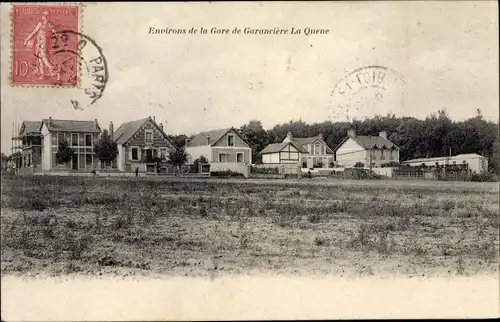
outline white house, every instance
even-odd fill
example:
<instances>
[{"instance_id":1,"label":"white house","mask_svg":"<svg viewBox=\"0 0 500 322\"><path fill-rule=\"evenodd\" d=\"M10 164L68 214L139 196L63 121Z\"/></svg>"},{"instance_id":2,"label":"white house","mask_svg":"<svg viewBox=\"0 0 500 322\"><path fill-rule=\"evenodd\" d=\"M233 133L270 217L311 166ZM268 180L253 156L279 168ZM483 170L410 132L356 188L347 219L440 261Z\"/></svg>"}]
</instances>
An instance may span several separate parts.
<instances>
[{"instance_id":1,"label":"white house","mask_svg":"<svg viewBox=\"0 0 500 322\"><path fill-rule=\"evenodd\" d=\"M334 153L328 146L324 140L322 133L317 136L302 138L297 138L293 137L292 133L290 131L281 143L276 143L270 144L263 149L259 154L262 155L262 164L269 164L300 163L303 168L325 168L332 167L334 162Z\"/></svg>"},{"instance_id":2,"label":"white house","mask_svg":"<svg viewBox=\"0 0 500 322\"><path fill-rule=\"evenodd\" d=\"M87 171L91 169L99 168L99 161L94 153L94 144L100 135L101 130L97 120L91 121L61 120L52 119L50 116L48 119L43 119L39 130L42 136L41 165L43 171L60 170L64 169L69 170L76 170ZM74 151L71 161L62 165L57 165L56 155L59 144L65 140Z\"/></svg>"},{"instance_id":3,"label":"white house","mask_svg":"<svg viewBox=\"0 0 500 322\"><path fill-rule=\"evenodd\" d=\"M387 138L387 133L384 131L379 132L379 136L357 136L354 130L349 130L345 139L339 144L335 150L336 161L339 166L344 167L352 167L358 162L363 164L366 168L370 167L370 164L375 167L391 162L399 162L399 147L389 140Z\"/></svg>"},{"instance_id":4,"label":"white house","mask_svg":"<svg viewBox=\"0 0 500 322\"><path fill-rule=\"evenodd\" d=\"M186 140L186 151L188 155L188 160L190 164L203 155L210 164L211 171L232 171L242 173L247 175L248 171L247 167L252 164L252 151L250 146L242 136L233 128L226 128L203 132L197 134L189 140Z\"/></svg>"},{"instance_id":5,"label":"white house","mask_svg":"<svg viewBox=\"0 0 500 322\"><path fill-rule=\"evenodd\" d=\"M488 171L488 160L486 157L476 154L460 154L460 155L444 157L424 158L414 159L401 162L401 163L406 165L415 166L424 165L429 167L439 165L439 166L448 165L455 165L466 164L471 171L478 173L483 173Z\"/></svg>"}]
</instances>

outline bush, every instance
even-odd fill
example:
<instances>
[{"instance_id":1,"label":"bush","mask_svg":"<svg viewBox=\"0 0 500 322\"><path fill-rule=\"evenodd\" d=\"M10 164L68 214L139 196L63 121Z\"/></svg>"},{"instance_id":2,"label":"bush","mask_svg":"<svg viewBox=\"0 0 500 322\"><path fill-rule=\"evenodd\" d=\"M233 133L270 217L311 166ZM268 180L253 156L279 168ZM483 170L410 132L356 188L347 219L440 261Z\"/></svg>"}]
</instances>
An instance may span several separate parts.
<instances>
[{"instance_id":1,"label":"bush","mask_svg":"<svg viewBox=\"0 0 500 322\"><path fill-rule=\"evenodd\" d=\"M244 177L244 175L240 173L229 170L225 170L227 171L216 171L209 173L212 175L210 176L219 177Z\"/></svg>"},{"instance_id":2,"label":"bush","mask_svg":"<svg viewBox=\"0 0 500 322\"><path fill-rule=\"evenodd\" d=\"M253 167L252 165L251 170L251 172L254 173L271 174L279 174L280 172L279 167L267 168L257 167Z\"/></svg>"},{"instance_id":3,"label":"bush","mask_svg":"<svg viewBox=\"0 0 500 322\"><path fill-rule=\"evenodd\" d=\"M364 163L360 162L358 162L353 166L356 168L363 168L364 167Z\"/></svg>"},{"instance_id":4,"label":"bush","mask_svg":"<svg viewBox=\"0 0 500 322\"><path fill-rule=\"evenodd\" d=\"M471 176L470 180L476 182L498 182L499 180L498 176L495 174L490 172L488 173L483 173L479 174L475 173Z\"/></svg>"}]
</instances>

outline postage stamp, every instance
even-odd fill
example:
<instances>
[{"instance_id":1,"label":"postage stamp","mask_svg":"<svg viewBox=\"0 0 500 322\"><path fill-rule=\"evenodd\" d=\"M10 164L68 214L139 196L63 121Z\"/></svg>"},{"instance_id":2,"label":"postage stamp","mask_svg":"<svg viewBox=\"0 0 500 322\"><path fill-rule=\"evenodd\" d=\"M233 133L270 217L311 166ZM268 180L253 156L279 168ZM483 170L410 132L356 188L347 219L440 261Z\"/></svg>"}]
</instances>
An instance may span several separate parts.
<instances>
[{"instance_id":1,"label":"postage stamp","mask_svg":"<svg viewBox=\"0 0 500 322\"><path fill-rule=\"evenodd\" d=\"M75 56L70 53L77 52L78 38L58 37L57 33L62 30L72 30L78 32L80 28L80 16L81 8L77 5L12 5L12 25L11 44L12 48L11 67L11 85L32 86L42 85L49 86L63 86L74 87L78 84L79 63Z\"/></svg>"},{"instance_id":2,"label":"postage stamp","mask_svg":"<svg viewBox=\"0 0 500 322\"><path fill-rule=\"evenodd\" d=\"M365 112L369 110L373 110L389 112L394 112L398 109L402 108L404 96L404 91L403 87L406 81L403 76L394 70L383 66L367 66L356 69L336 83L331 93L333 103L334 115L339 116L343 114L349 118L359 112Z\"/></svg>"}]
</instances>

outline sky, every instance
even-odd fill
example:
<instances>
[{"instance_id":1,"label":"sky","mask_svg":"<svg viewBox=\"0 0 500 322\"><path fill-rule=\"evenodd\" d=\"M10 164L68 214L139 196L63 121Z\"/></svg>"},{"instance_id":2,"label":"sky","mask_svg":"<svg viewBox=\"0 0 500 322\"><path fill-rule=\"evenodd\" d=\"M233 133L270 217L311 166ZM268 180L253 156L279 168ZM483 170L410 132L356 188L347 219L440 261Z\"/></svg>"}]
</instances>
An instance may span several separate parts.
<instances>
[{"instance_id":1,"label":"sky","mask_svg":"<svg viewBox=\"0 0 500 322\"><path fill-rule=\"evenodd\" d=\"M453 120L462 120L474 116L479 107L485 119L499 121L498 9L496 1L390 2L351 2L231 3L89 3L85 5L81 19L80 32L94 40L100 47L106 59L109 78L102 96L93 104L76 110L69 101L83 95L82 89L74 88L12 87L8 81L11 68L10 5L1 3L1 152L10 153L13 122L32 121L50 117L56 119L97 120L105 129L112 120L116 129L121 123L153 115L169 134L192 134L202 131L233 126L238 127L253 119L261 120L265 129L288 121L301 119L306 122L342 121L392 112L399 116L424 117L445 107ZM331 95L337 85L351 72L368 66L382 66L401 76L404 81L380 91L370 88L350 96ZM148 34L150 27L190 29L236 28L329 29L328 34L305 35L193 34ZM345 109L347 102L365 102L359 110Z\"/></svg>"}]
</instances>

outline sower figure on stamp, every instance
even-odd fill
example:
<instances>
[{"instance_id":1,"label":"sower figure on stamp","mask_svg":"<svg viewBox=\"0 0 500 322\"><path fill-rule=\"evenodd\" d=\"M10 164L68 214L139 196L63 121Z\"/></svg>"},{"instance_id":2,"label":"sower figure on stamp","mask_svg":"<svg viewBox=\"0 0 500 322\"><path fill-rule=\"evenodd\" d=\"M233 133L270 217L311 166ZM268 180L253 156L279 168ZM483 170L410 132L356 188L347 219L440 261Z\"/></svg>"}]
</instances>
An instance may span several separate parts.
<instances>
[{"instance_id":1,"label":"sower figure on stamp","mask_svg":"<svg viewBox=\"0 0 500 322\"><path fill-rule=\"evenodd\" d=\"M49 21L48 12L44 11L40 20L34 29L27 37L23 43L30 48L33 48L33 38L35 38L36 42L34 49L37 60L37 66L35 69L35 74L39 76L39 80L45 78L45 68L47 68L49 76L56 76L58 81L60 78L60 66L50 57L49 44L49 40L55 32L54 25Z\"/></svg>"}]
</instances>

